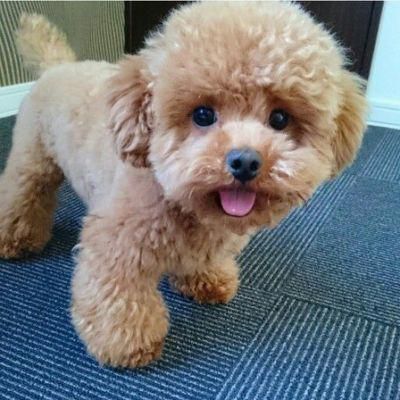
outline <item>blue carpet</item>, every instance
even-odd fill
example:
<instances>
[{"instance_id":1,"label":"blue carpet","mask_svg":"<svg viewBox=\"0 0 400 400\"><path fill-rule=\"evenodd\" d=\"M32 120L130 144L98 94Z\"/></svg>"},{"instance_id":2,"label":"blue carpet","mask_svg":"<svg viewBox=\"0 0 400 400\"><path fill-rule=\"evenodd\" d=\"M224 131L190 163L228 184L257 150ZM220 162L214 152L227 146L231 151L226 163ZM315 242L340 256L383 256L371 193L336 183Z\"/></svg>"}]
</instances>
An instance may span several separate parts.
<instances>
[{"instance_id":1,"label":"blue carpet","mask_svg":"<svg viewBox=\"0 0 400 400\"><path fill-rule=\"evenodd\" d=\"M304 208L296 210L276 230L259 232L239 258L242 269L242 286L236 299L229 306L200 306L173 293L165 282L160 285L171 313L171 327L162 360L141 370L122 371L99 367L86 352L70 324L68 308L70 299L69 287L73 266L71 251L78 238L84 207L66 184L61 188L53 238L42 254L20 261L0 261L0 399L70 399L233 400L396 400L400 397L400 133L389 129L370 128L356 162L340 178L326 184ZM0 120L0 171L10 147L10 134L14 118Z\"/></svg>"}]
</instances>

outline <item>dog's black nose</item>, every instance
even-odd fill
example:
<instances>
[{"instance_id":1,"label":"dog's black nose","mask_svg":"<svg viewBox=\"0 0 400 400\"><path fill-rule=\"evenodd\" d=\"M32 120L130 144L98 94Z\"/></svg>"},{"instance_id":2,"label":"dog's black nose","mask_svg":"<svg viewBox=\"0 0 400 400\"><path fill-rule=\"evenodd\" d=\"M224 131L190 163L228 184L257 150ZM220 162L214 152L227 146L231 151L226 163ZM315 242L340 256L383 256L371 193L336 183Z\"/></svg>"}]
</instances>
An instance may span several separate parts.
<instances>
[{"instance_id":1,"label":"dog's black nose","mask_svg":"<svg viewBox=\"0 0 400 400\"><path fill-rule=\"evenodd\" d=\"M226 163L229 171L234 177L242 183L244 183L256 177L258 173L262 163L261 157L257 151L247 148L242 149L234 149L230 151L227 155L226 159Z\"/></svg>"}]
</instances>

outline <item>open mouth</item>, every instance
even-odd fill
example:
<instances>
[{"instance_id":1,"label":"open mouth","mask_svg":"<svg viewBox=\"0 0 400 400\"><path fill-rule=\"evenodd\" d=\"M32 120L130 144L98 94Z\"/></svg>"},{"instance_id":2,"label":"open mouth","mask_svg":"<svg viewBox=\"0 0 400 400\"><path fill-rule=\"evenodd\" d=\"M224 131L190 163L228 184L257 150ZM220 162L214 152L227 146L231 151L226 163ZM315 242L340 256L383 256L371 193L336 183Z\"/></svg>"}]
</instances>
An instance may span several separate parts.
<instances>
[{"instance_id":1,"label":"open mouth","mask_svg":"<svg viewBox=\"0 0 400 400\"><path fill-rule=\"evenodd\" d=\"M255 192L243 187L229 187L218 190L219 200L222 208L227 215L238 217L242 217L248 215L253 209L255 204L256 198L256 194Z\"/></svg>"}]
</instances>

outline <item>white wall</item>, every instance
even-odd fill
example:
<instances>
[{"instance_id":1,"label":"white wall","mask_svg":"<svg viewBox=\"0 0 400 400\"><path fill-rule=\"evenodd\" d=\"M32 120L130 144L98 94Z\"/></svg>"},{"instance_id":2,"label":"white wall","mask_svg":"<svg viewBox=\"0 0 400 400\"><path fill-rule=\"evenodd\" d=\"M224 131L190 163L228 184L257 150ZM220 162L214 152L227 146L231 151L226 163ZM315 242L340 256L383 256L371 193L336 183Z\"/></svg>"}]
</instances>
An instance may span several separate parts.
<instances>
[{"instance_id":1,"label":"white wall","mask_svg":"<svg viewBox=\"0 0 400 400\"><path fill-rule=\"evenodd\" d=\"M400 2L392 1L385 1L380 22L367 89L367 94L370 104L370 113L369 120L370 124L375 125L393 127L400 129Z\"/></svg>"}]
</instances>

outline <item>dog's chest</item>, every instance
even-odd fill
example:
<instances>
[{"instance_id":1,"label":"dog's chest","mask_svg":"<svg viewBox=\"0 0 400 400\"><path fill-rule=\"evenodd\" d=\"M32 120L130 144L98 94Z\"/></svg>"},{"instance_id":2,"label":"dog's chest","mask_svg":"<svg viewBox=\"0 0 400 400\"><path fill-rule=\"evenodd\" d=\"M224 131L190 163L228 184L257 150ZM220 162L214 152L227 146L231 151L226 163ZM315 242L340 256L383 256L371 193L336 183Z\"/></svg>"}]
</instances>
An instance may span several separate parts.
<instances>
[{"instance_id":1,"label":"dog's chest","mask_svg":"<svg viewBox=\"0 0 400 400\"><path fill-rule=\"evenodd\" d=\"M167 269L174 268L178 265L188 268L201 264L208 264L225 257L228 255L232 256L238 254L245 243L247 239L225 231L212 229L211 228L189 220L183 220L175 216L173 220L165 221L158 220L153 223L153 235L154 245L158 244L158 251L163 255Z\"/></svg>"}]
</instances>

